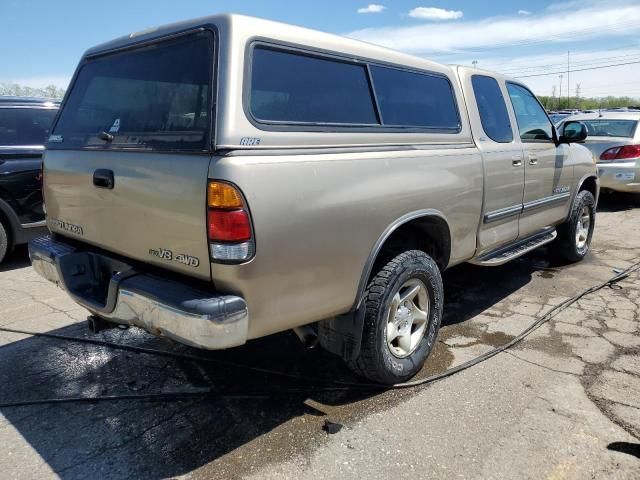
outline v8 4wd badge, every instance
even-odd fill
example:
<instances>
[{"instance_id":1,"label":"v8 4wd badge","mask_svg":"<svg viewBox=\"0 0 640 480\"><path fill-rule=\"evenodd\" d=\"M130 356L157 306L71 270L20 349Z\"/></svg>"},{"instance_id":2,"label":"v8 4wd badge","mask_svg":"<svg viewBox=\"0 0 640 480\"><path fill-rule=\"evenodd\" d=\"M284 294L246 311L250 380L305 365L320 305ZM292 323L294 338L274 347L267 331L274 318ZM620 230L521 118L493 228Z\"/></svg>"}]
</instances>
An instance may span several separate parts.
<instances>
[{"instance_id":1,"label":"v8 4wd badge","mask_svg":"<svg viewBox=\"0 0 640 480\"><path fill-rule=\"evenodd\" d=\"M149 249L149 254L163 260L168 261L174 261L181 264L192 267L198 267L200 263L199 259L193 256L180 253L175 254L170 250L162 248L156 249Z\"/></svg>"}]
</instances>

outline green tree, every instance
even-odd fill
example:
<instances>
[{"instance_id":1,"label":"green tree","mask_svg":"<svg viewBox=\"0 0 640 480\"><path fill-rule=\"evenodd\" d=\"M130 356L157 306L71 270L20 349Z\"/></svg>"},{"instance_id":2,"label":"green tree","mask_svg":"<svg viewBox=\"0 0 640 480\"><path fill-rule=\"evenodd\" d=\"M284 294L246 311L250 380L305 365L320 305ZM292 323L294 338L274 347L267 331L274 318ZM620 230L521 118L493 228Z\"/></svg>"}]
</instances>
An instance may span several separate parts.
<instances>
[{"instance_id":1,"label":"green tree","mask_svg":"<svg viewBox=\"0 0 640 480\"><path fill-rule=\"evenodd\" d=\"M568 109L566 108L585 110L592 110L621 107L640 106L640 99L625 96L619 97L612 96L595 98L576 97L572 97L568 100L566 97L562 98L547 96L540 96L539 99L545 108L549 110Z\"/></svg>"},{"instance_id":2,"label":"green tree","mask_svg":"<svg viewBox=\"0 0 640 480\"><path fill-rule=\"evenodd\" d=\"M35 88L27 86L23 86L15 83L0 83L0 96L14 96L37 97L44 97L54 99L62 99L65 93L65 89L53 85L49 85L43 88Z\"/></svg>"}]
</instances>

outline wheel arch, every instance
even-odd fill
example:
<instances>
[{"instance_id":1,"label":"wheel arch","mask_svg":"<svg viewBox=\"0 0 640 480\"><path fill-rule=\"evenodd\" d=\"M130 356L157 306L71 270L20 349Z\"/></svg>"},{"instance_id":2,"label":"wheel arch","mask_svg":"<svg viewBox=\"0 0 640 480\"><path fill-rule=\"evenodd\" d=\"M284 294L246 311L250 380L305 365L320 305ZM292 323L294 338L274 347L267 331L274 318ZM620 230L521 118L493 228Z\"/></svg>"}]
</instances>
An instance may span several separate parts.
<instances>
[{"instance_id":1,"label":"wheel arch","mask_svg":"<svg viewBox=\"0 0 640 480\"><path fill-rule=\"evenodd\" d=\"M0 219L7 228L7 232L9 239L9 250L14 246L16 239L18 230L20 226L19 220L12 207L4 200L0 197Z\"/></svg>"},{"instance_id":2,"label":"wheel arch","mask_svg":"<svg viewBox=\"0 0 640 480\"><path fill-rule=\"evenodd\" d=\"M585 175L578 181L576 189L571 203L571 207L568 212L571 212L576 199L579 192L586 190L592 193L596 202L596 207L598 202L600 189L599 184L599 180L596 174L590 173Z\"/></svg>"},{"instance_id":3,"label":"wheel arch","mask_svg":"<svg viewBox=\"0 0 640 480\"><path fill-rule=\"evenodd\" d=\"M380 255L385 251L385 247L396 240L401 244L406 239L405 235L413 235L403 248L407 250L412 249L426 249L428 254L436 261L440 270L444 270L448 266L451 249L451 236L449 224L445 216L439 211L432 209L426 209L408 213L397 219L389 225L379 237L371 251L364 266L353 305L350 311L342 315L321 321L318 326L318 333L321 345L328 351L340 356L347 361L353 361L360 353L364 321L364 309L360 308L366 288L377 264L384 262L386 258L394 256L394 249L390 251L388 256ZM419 237L420 232L425 235Z\"/></svg>"},{"instance_id":4,"label":"wheel arch","mask_svg":"<svg viewBox=\"0 0 640 480\"><path fill-rule=\"evenodd\" d=\"M415 248L425 251L434 259L441 271L449 265L451 250L451 232L448 221L442 212L434 209L425 209L408 213L397 219L389 225L379 237L369 255L362 272L352 311L358 310L368 283L376 267L385 258L382 254L388 247L392 253L400 253L395 251L393 247L405 247L409 249Z\"/></svg>"}]
</instances>

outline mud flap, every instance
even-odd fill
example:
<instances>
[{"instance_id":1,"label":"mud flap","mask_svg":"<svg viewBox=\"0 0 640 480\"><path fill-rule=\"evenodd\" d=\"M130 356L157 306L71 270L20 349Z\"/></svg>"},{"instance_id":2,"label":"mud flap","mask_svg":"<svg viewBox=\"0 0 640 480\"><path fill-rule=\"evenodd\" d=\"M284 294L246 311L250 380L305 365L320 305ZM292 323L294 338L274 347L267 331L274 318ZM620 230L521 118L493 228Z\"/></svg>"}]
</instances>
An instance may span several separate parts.
<instances>
[{"instance_id":1,"label":"mud flap","mask_svg":"<svg viewBox=\"0 0 640 480\"><path fill-rule=\"evenodd\" d=\"M360 352L362 339L364 320L364 309L360 308L354 312L351 312L318 322L318 335L321 346L326 350L341 357L346 361L356 360Z\"/></svg>"}]
</instances>

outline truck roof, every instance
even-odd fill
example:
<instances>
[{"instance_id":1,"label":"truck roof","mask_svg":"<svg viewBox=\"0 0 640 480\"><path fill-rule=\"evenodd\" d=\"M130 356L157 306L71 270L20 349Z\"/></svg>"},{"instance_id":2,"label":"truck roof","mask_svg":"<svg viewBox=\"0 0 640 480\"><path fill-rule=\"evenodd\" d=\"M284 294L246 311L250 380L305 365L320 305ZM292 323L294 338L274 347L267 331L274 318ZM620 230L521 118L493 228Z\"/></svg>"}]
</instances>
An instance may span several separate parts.
<instances>
[{"instance_id":1,"label":"truck roof","mask_svg":"<svg viewBox=\"0 0 640 480\"><path fill-rule=\"evenodd\" d=\"M274 21L236 14L222 14L183 21L147 29L124 36L91 48L85 52L85 56L92 56L150 41L159 38L164 37L209 25L214 25L219 29L223 38L230 36L241 39L258 38L265 40L270 39L311 46L315 48L344 53L349 55L395 63L420 69L451 69L445 65L419 57L403 53L387 48L342 36Z\"/></svg>"}]
</instances>

